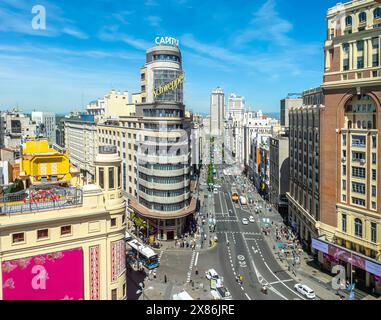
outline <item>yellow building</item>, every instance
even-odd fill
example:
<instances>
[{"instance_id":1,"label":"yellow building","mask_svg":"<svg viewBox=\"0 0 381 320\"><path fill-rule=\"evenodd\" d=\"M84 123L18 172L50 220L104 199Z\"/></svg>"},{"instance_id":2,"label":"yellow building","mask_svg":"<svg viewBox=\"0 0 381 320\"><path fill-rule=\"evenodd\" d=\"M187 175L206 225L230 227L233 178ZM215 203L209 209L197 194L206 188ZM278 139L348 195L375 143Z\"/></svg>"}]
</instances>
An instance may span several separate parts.
<instances>
[{"instance_id":1,"label":"yellow building","mask_svg":"<svg viewBox=\"0 0 381 320\"><path fill-rule=\"evenodd\" d=\"M63 182L68 183L72 181L73 177L77 175L76 170L72 169L70 163L68 155L59 152L53 149L49 148L49 142L46 140L31 140L26 142L26 143L22 150L20 165L20 178L25 182L25 186L47 183L59 183Z\"/></svg>"},{"instance_id":2,"label":"yellow building","mask_svg":"<svg viewBox=\"0 0 381 320\"><path fill-rule=\"evenodd\" d=\"M2 268L0 279L2 286L0 290L0 300L50 300L71 299L98 300L125 299L127 290L126 285L126 253L124 237L125 227L125 202L121 194L120 171L121 160L116 153L115 148L101 147L96 160L97 184L85 186L81 188L69 184L63 187L55 184L34 186L20 193L8 195L0 200L0 261ZM44 164L42 150L39 150L40 163ZM50 151L46 156L48 163L51 158ZM25 149L30 151L31 144Z\"/></svg>"}]
</instances>

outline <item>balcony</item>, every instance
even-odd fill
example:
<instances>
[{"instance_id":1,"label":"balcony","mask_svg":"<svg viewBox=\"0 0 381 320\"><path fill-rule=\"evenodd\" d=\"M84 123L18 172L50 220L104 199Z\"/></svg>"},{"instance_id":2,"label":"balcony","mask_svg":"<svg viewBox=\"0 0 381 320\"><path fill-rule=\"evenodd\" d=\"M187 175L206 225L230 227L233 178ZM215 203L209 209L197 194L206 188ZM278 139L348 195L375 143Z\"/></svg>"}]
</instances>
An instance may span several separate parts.
<instances>
[{"instance_id":1,"label":"balcony","mask_svg":"<svg viewBox=\"0 0 381 320\"><path fill-rule=\"evenodd\" d=\"M63 188L65 187L51 186L49 187L28 189L16 193L5 195L0 198L0 215L10 215L30 213L44 211L56 210L82 206L83 202L83 193L81 189L73 187Z\"/></svg>"}]
</instances>

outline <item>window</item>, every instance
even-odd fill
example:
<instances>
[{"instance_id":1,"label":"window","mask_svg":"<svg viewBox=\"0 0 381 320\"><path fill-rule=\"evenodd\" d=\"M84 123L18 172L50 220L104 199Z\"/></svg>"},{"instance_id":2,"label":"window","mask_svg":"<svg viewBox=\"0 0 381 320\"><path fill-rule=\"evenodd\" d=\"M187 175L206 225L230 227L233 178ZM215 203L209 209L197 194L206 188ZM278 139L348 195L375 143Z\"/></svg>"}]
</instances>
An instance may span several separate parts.
<instances>
[{"instance_id":1,"label":"window","mask_svg":"<svg viewBox=\"0 0 381 320\"><path fill-rule=\"evenodd\" d=\"M49 237L49 234L48 229L41 229L43 230L38 230L37 233L37 239L45 239Z\"/></svg>"},{"instance_id":2,"label":"window","mask_svg":"<svg viewBox=\"0 0 381 320\"><path fill-rule=\"evenodd\" d=\"M372 153L372 164L376 164L377 162L377 154L376 153Z\"/></svg>"},{"instance_id":3,"label":"window","mask_svg":"<svg viewBox=\"0 0 381 320\"><path fill-rule=\"evenodd\" d=\"M353 135L352 138L352 146L355 147L366 147L366 136L359 136Z\"/></svg>"},{"instance_id":4,"label":"window","mask_svg":"<svg viewBox=\"0 0 381 320\"><path fill-rule=\"evenodd\" d=\"M376 171L375 169L372 169L372 180L375 181L377 180L377 176Z\"/></svg>"},{"instance_id":5,"label":"window","mask_svg":"<svg viewBox=\"0 0 381 320\"><path fill-rule=\"evenodd\" d=\"M365 184L361 183L352 182L352 191L356 193L364 194L366 193L366 189Z\"/></svg>"},{"instance_id":6,"label":"window","mask_svg":"<svg viewBox=\"0 0 381 320\"><path fill-rule=\"evenodd\" d=\"M20 243L25 241L25 234L23 233L16 233L12 235L12 243Z\"/></svg>"},{"instance_id":7,"label":"window","mask_svg":"<svg viewBox=\"0 0 381 320\"><path fill-rule=\"evenodd\" d=\"M347 215L343 214L342 217L342 230L343 232L347 232Z\"/></svg>"},{"instance_id":8,"label":"window","mask_svg":"<svg viewBox=\"0 0 381 320\"><path fill-rule=\"evenodd\" d=\"M353 17L350 16L346 17L345 22L345 23L347 27L352 26L352 18Z\"/></svg>"},{"instance_id":9,"label":"window","mask_svg":"<svg viewBox=\"0 0 381 320\"><path fill-rule=\"evenodd\" d=\"M346 184L347 184L346 180L342 180L342 187L343 191L346 191Z\"/></svg>"},{"instance_id":10,"label":"window","mask_svg":"<svg viewBox=\"0 0 381 320\"><path fill-rule=\"evenodd\" d=\"M348 71L349 69L349 59L344 59L343 62L343 71Z\"/></svg>"},{"instance_id":11,"label":"window","mask_svg":"<svg viewBox=\"0 0 381 320\"><path fill-rule=\"evenodd\" d=\"M361 12L359 15L359 22L362 23L366 22L366 18L367 18L366 12Z\"/></svg>"},{"instance_id":12,"label":"window","mask_svg":"<svg viewBox=\"0 0 381 320\"><path fill-rule=\"evenodd\" d=\"M374 18L377 19L381 18L381 8L379 7L375 9L374 12Z\"/></svg>"},{"instance_id":13,"label":"window","mask_svg":"<svg viewBox=\"0 0 381 320\"><path fill-rule=\"evenodd\" d=\"M346 53L350 52L349 51L349 43L344 43L343 46L343 51Z\"/></svg>"},{"instance_id":14,"label":"window","mask_svg":"<svg viewBox=\"0 0 381 320\"><path fill-rule=\"evenodd\" d=\"M111 300L117 300L117 289L112 289L111 294Z\"/></svg>"},{"instance_id":15,"label":"window","mask_svg":"<svg viewBox=\"0 0 381 320\"><path fill-rule=\"evenodd\" d=\"M365 160L366 158L366 154L363 152L354 152L353 150L352 155L352 160L354 161L358 161Z\"/></svg>"},{"instance_id":16,"label":"window","mask_svg":"<svg viewBox=\"0 0 381 320\"><path fill-rule=\"evenodd\" d=\"M364 42L363 40L359 40L358 42L357 40L357 50L359 51L363 51L364 49Z\"/></svg>"},{"instance_id":17,"label":"window","mask_svg":"<svg viewBox=\"0 0 381 320\"><path fill-rule=\"evenodd\" d=\"M372 39L372 45L374 49L378 49L379 47L379 37L375 37L373 38Z\"/></svg>"},{"instance_id":18,"label":"window","mask_svg":"<svg viewBox=\"0 0 381 320\"><path fill-rule=\"evenodd\" d=\"M379 66L379 54L377 53L375 54L373 54L373 67L375 67Z\"/></svg>"},{"instance_id":19,"label":"window","mask_svg":"<svg viewBox=\"0 0 381 320\"><path fill-rule=\"evenodd\" d=\"M99 168L99 184L102 189L104 189L104 168Z\"/></svg>"},{"instance_id":20,"label":"window","mask_svg":"<svg viewBox=\"0 0 381 320\"><path fill-rule=\"evenodd\" d=\"M377 195L377 190L376 186L372 186L372 197L376 197Z\"/></svg>"},{"instance_id":21,"label":"window","mask_svg":"<svg viewBox=\"0 0 381 320\"><path fill-rule=\"evenodd\" d=\"M362 222L359 218L355 219L355 236L362 238L363 233L362 232Z\"/></svg>"},{"instance_id":22,"label":"window","mask_svg":"<svg viewBox=\"0 0 381 320\"><path fill-rule=\"evenodd\" d=\"M372 222L371 225L371 241L374 243L378 242L377 241L377 224Z\"/></svg>"},{"instance_id":23,"label":"window","mask_svg":"<svg viewBox=\"0 0 381 320\"><path fill-rule=\"evenodd\" d=\"M365 207L365 200L353 197L352 198L352 203L355 205L361 206Z\"/></svg>"},{"instance_id":24,"label":"window","mask_svg":"<svg viewBox=\"0 0 381 320\"><path fill-rule=\"evenodd\" d=\"M343 165L342 170L342 175L345 176L346 176L346 173L347 169L346 165Z\"/></svg>"},{"instance_id":25,"label":"window","mask_svg":"<svg viewBox=\"0 0 381 320\"><path fill-rule=\"evenodd\" d=\"M377 146L377 141L376 136L372 136L372 148L376 148Z\"/></svg>"},{"instance_id":26,"label":"window","mask_svg":"<svg viewBox=\"0 0 381 320\"><path fill-rule=\"evenodd\" d=\"M357 167L352 167L352 176L358 178L363 178L364 180L366 172L365 168Z\"/></svg>"},{"instance_id":27,"label":"window","mask_svg":"<svg viewBox=\"0 0 381 320\"><path fill-rule=\"evenodd\" d=\"M117 223L117 222L116 218L112 218L111 221L111 227L116 227Z\"/></svg>"},{"instance_id":28,"label":"window","mask_svg":"<svg viewBox=\"0 0 381 320\"><path fill-rule=\"evenodd\" d=\"M70 226L65 226L61 227L61 236L66 235L71 235L72 233L72 227Z\"/></svg>"},{"instance_id":29,"label":"window","mask_svg":"<svg viewBox=\"0 0 381 320\"><path fill-rule=\"evenodd\" d=\"M117 188L120 188L121 186L121 166L118 166L118 183Z\"/></svg>"},{"instance_id":30,"label":"window","mask_svg":"<svg viewBox=\"0 0 381 320\"><path fill-rule=\"evenodd\" d=\"M109 173L109 189L114 189L115 187L114 172L114 168L110 168L108 169Z\"/></svg>"},{"instance_id":31,"label":"window","mask_svg":"<svg viewBox=\"0 0 381 320\"><path fill-rule=\"evenodd\" d=\"M364 58L362 57L358 57L357 60L357 69L361 69L364 68ZM362 75L361 73L358 73L358 79L359 78L362 78ZM360 77L359 76L360 75L361 75Z\"/></svg>"},{"instance_id":32,"label":"window","mask_svg":"<svg viewBox=\"0 0 381 320\"><path fill-rule=\"evenodd\" d=\"M372 71L372 75L374 78L378 77L378 71L376 70L374 71Z\"/></svg>"}]
</instances>

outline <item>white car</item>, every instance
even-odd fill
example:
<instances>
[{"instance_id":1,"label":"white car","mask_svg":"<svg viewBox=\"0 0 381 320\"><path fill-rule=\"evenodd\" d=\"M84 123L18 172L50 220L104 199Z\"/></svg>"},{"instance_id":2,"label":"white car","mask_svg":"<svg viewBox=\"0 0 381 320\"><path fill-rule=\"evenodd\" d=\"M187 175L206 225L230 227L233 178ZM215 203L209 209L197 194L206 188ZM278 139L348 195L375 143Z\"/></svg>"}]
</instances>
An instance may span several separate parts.
<instances>
[{"instance_id":1,"label":"white car","mask_svg":"<svg viewBox=\"0 0 381 320\"><path fill-rule=\"evenodd\" d=\"M253 223L255 222L255 220L253 216L250 216L249 219L250 222Z\"/></svg>"},{"instance_id":2,"label":"white car","mask_svg":"<svg viewBox=\"0 0 381 320\"><path fill-rule=\"evenodd\" d=\"M209 280L215 279L215 280L219 279L219 275L218 274L214 269L209 269L206 273L206 278Z\"/></svg>"},{"instance_id":3,"label":"white car","mask_svg":"<svg viewBox=\"0 0 381 320\"><path fill-rule=\"evenodd\" d=\"M248 219L247 218L243 218L242 220L242 224L244 225L248 225L249 223Z\"/></svg>"},{"instance_id":4,"label":"white car","mask_svg":"<svg viewBox=\"0 0 381 320\"><path fill-rule=\"evenodd\" d=\"M316 294L315 293L312 289L305 285L301 284L296 284L294 287L295 290L303 295L309 299L314 299L316 298Z\"/></svg>"}]
</instances>

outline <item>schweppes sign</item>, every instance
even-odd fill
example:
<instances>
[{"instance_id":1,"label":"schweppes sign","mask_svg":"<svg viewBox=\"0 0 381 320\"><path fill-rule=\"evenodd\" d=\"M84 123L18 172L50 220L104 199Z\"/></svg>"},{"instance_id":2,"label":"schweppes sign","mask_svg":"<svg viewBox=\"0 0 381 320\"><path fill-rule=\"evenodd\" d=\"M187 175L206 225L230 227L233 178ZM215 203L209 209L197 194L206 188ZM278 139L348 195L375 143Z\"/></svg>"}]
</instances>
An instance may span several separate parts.
<instances>
[{"instance_id":1,"label":"schweppes sign","mask_svg":"<svg viewBox=\"0 0 381 320\"><path fill-rule=\"evenodd\" d=\"M164 94L170 91L172 91L176 89L184 83L185 79L185 75L186 74L182 73L175 79L171 81L166 84L159 87L153 89L153 93L155 98L159 97Z\"/></svg>"}]
</instances>

